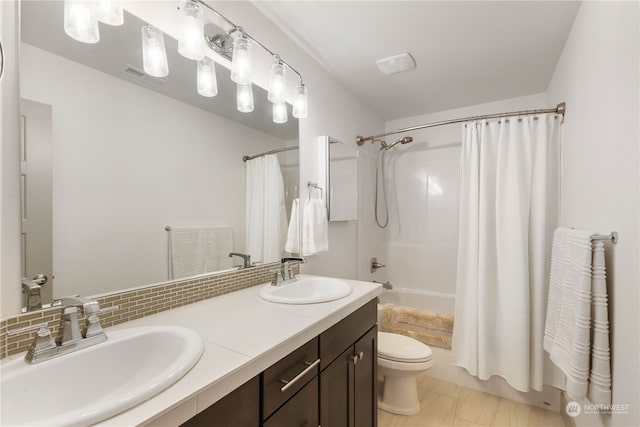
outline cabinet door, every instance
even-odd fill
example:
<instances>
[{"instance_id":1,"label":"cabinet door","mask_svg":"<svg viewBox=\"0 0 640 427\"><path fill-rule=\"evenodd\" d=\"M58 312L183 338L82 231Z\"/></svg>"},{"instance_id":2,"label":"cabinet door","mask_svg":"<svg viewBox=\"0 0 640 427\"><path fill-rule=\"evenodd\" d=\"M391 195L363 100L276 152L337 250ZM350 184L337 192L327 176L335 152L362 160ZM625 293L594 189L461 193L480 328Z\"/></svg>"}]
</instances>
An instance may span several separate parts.
<instances>
[{"instance_id":1,"label":"cabinet door","mask_svg":"<svg viewBox=\"0 0 640 427\"><path fill-rule=\"evenodd\" d=\"M355 344L355 354L358 360L354 367L354 404L355 426L362 427L377 427L377 327L374 327Z\"/></svg>"},{"instance_id":2,"label":"cabinet door","mask_svg":"<svg viewBox=\"0 0 640 427\"><path fill-rule=\"evenodd\" d=\"M337 357L320 375L320 425L324 427L354 427L354 413L352 409L354 404L354 366L353 362L354 358L354 350L352 346Z\"/></svg>"},{"instance_id":3,"label":"cabinet door","mask_svg":"<svg viewBox=\"0 0 640 427\"><path fill-rule=\"evenodd\" d=\"M264 427L314 427L318 426L318 378L316 377L311 381L296 394L285 404L281 407L269 418L263 424ZM236 427L232 423L226 427Z\"/></svg>"},{"instance_id":4,"label":"cabinet door","mask_svg":"<svg viewBox=\"0 0 640 427\"><path fill-rule=\"evenodd\" d=\"M181 427L259 427L259 414L260 400L259 377L255 377L229 394L219 401L181 425Z\"/></svg>"}]
</instances>

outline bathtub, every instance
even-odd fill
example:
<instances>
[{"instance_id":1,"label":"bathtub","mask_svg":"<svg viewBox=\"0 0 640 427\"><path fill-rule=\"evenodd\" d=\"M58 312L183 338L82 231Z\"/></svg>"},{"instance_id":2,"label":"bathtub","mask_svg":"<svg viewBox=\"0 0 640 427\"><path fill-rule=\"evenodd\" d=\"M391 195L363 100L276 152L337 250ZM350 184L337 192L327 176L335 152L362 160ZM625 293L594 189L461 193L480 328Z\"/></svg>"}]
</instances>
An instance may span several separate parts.
<instances>
[{"instance_id":1,"label":"bathtub","mask_svg":"<svg viewBox=\"0 0 640 427\"><path fill-rule=\"evenodd\" d=\"M426 375L444 381L509 399L521 402L557 412L560 410L560 390L545 385L541 392L531 391L527 393L520 392L512 388L499 376L494 376L489 381L484 381L472 376L464 369L450 364L451 356L451 350L431 345L434 366L427 371ZM455 295L400 287L394 283L394 290L384 290L379 297L380 304L386 304L390 303L399 306L406 306L434 312L454 314L455 309Z\"/></svg>"},{"instance_id":2,"label":"bathtub","mask_svg":"<svg viewBox=\"0 0 640 427\"><path fill-rule=\"evenodd\" d=\"M385 290L379 297L380 303L383 304L391 303L398 306L406 306L418 308L424 310L442 313L454 313L455 301L455 295L435 292L425 291L408 288L396 288L392 290Z\"/></svg>"}]
</instances>

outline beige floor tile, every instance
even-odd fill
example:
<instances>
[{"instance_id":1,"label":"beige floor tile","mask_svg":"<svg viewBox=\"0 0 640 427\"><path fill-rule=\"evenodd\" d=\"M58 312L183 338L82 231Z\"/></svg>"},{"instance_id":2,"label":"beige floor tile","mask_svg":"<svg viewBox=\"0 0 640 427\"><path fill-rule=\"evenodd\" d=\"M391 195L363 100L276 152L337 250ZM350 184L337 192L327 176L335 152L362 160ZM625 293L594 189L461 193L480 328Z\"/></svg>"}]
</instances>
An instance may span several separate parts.
<instances>
[{"instance_id":1,"label":"beige floor tile","mask_svg":"<svg viewBox=\"0 0 640 427\"><path fill-rule=\"evenodd\" d=\"M492 395L445 382L429 377L425 377L419 380L418 389L421 405L421 412L414 416L401 416L378 410L378 427L384 427L543 427L565 427L560 414L507 399L503 399Z\"/></svg>"},{"instance_id":2,"label":"beige floor tile","mask_svg":"<svg viewBox=\"0 0 640 427\"><path fill-rule=\"evenodd\" d=\"M419 389L427 389L453 398L458 399L459 395L459 391L460 387L458 385L440 380L429 376L425 374L420 380L418 384Z\"/></svg>"},{"instance_id":3,"label":"beige floor tile","mask_svg":"<svg viewBox=\"0 0 640 427\"><path fill-rule=\"evenodd\" d=\"M463 419L459 418L456 417L454 420L453 427L483 427L479 425Z\"/></svg>"},{"instance_id":4,"label":"beige floor tile","mask_svg":"<svg viewBox=\"0 0 640 427\"><path fill-rule=\"evenodd\" d=\"M464 387L459 387L459 393L458 404L456 410L456 417L483 426L490 426L494 419L497 411L500 398L492 395L474 390Z\"/></svg>"},{"instance_id":5,"label":"beige floor tile","mask_svg":"<svg viewBox=\"0 0 640 427\"><path fill-rule=\"evenodd\" d=\"M524 427L529 426L533 408L531 406L521 403L506 399L500 399L500 400L494 421L493 421L492 426L497 427Z\"/></svg>"},{"instance_id":6,"label":"beige floor tile","mask_svg":"<svg viewBox=\"0 0 640 427\"><path fill-rule=\"evenodd\" d=\"M535 427L541 426L548 427L564 427L565 425L564 421L560 413L553 412L545 409L536 407L532 407L532 412L530 426Z\"/></svg>"}]
</instances>

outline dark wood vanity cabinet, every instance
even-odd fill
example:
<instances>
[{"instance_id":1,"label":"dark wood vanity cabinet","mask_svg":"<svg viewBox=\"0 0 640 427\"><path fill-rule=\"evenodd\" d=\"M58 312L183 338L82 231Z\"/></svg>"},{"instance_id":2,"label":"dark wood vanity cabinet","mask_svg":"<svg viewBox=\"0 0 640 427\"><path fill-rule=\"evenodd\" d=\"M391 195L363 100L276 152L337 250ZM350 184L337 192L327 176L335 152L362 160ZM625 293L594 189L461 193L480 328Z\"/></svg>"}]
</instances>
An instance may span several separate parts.
<instances>
[{"instance_id":1,"label":"dark wood vanity cabinet","mask_svg":"<svg viewBox=\"0 0 640 427\"><path fill-rule=\"evenodd\" d=\"M377 427L377 302L373 300L321 334L274 364L257 377L237 389L187 422L182 426L191 427L209 426L258 427Z\"/></svg>"},{"instance_id":2,"label":"dark wood vanity cabinet","mask_svg":"<svg viewBox=\"0 0 640 427\"><path fill-rule=\"evenodd\" d=\"M320 374L320 426L325 427L377 427L377 343L376 306L374 302L373 308L369 305L364 307L321 335L321 359L323 354L323 335L325 339L325 353L334 351L336 342L343 344L350 341L350 345L332 361ZM326 334L338 334L333 337L324 336ZM351 340L345 340L344 335L350 336ZM363 328L365 332L361 335Z\"/></svg>"},{"instance_id":3,"label":"dark wood vanity cabinet","mask_svg":"<svg viewBox=\"0 0 640 427\"><path fill-rule=\"evenodd\" d=\"M260 376L256 376L223 398L213 405L198 414L181 425L181 427L259 427L260 415Z\"/></svg>"}]
</instances>

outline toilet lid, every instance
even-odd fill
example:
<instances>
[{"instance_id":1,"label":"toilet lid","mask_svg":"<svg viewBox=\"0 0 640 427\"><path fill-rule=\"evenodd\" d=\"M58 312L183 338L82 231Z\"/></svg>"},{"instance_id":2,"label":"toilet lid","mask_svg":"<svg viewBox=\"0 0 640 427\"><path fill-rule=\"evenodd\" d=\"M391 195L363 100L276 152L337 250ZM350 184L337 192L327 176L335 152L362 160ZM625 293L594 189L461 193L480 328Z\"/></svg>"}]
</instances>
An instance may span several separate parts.
<instances>
[{"instance_id":1,"label":"toilet lid","mask_svg":"<svg viewBox=\"0 0 640 427\"><path fill-rule=\"evenodd\" d=\"M424 362L430 360L432 355L432 351L430 347L410 337L394 333L378 332L378 356L390 360L409 362Z\"/></svg>"}]
</instances>

